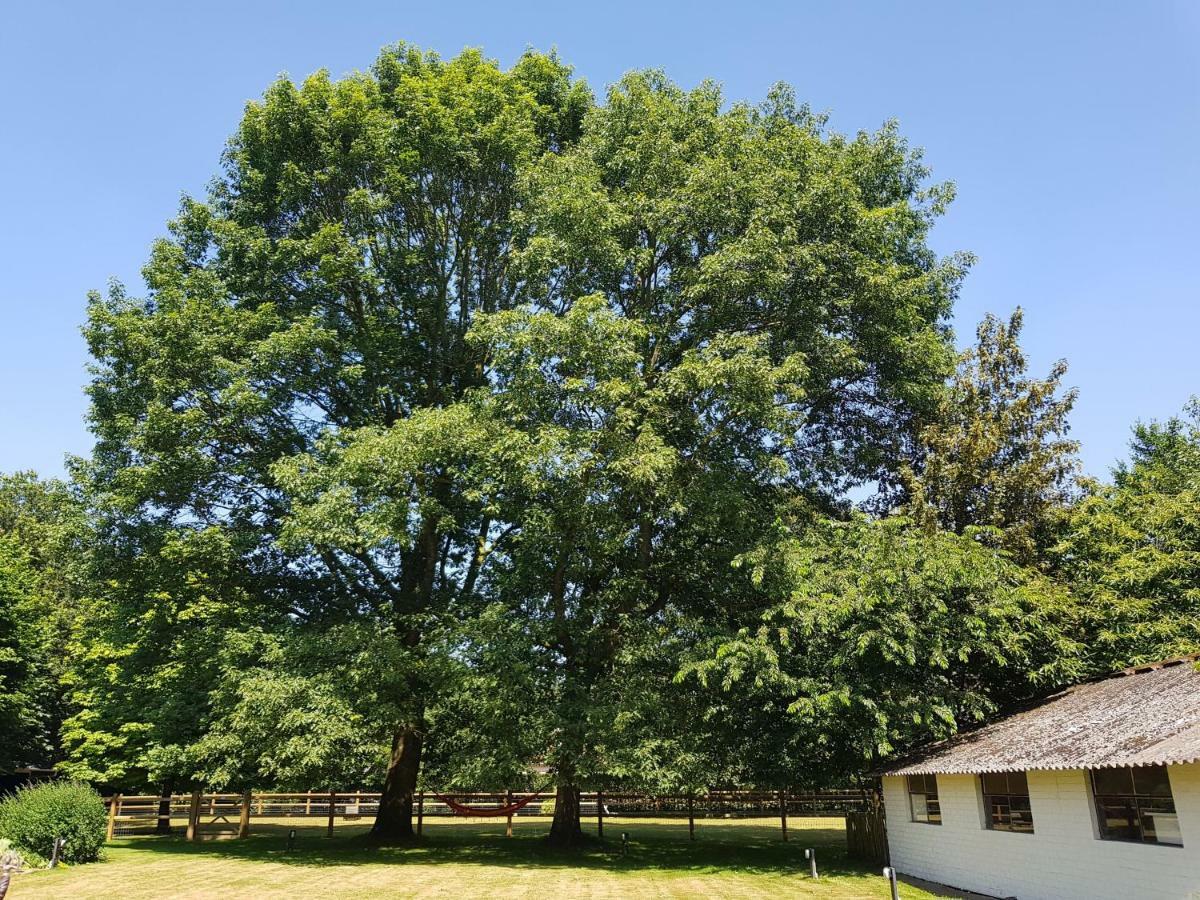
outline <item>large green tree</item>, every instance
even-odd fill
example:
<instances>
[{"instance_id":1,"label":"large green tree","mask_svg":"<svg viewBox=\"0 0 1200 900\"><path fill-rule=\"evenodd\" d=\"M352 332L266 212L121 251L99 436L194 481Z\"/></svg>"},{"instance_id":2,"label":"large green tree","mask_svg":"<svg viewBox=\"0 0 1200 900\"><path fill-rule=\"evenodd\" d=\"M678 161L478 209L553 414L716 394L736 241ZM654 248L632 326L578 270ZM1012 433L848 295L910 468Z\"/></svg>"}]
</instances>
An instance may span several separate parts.
<instances>
[{"instance_id":1,"label":"large green tree","mask_svg":"<svg viewBox=\"0 0 1200 900\"><path fill-rule=\"evenodd\" d=\"M335 81L322 71L298 85L282 78L245 112L208 201L187 200L144 271L150 294L135 300L118 287L91 302L86 335L97 364L90 389L96 452L81 474L100 513L115 606L94 669L107 677L92 698L104 727L80 729L76 757L105 756L133 730L156 735L138 754L199 739L215 708L236 709L220 686L220 662L197 646L183 667L167 664L174 650L153 641L199 639L196 620L224 630L250 625L268 632L344 628L366 644L343 647L344 658L376 660L378 716L392 746L375 834L382 839L408 838L429 691L424 663L426 636L447 604L469 590L458 562L488 533L488 520L443 477L422 482L411 499L411 519L387 543L337 548L319 537L281 552L278 540L291 503L273 473L277 462L312 449L321 435L403 422L423 410L449 404L486 379L480 358L463 340L476 314L511 308L524 294L511 252L523 229L516 216L522 174L545 153L560 151L575 139L590 96L555 57L528 52L507 72L472 50L448 62L401 44L383 51L371 71ZM146 704L179 728L140 727L138 713L104 715L108 695L119 710L130 694L112 687L128 662L159 697ZM173 577L172 552L219 558L214 590ZM447 531L435 509L454 508L457 526Z\"/></svg>"},{"instance_id":2,"label":"large green tree","mask_svg":"<svg viewBox=\"0 0 1200 900\"><path fill-rule=\"evenodd\" d=\"M538 160L526 177L519 219L528 230L515 259L528 307L479 317L470 334L486 377L456 406L416 412L391 426L341 436L275 470L296 497L289 539L341 548L380 548L407 539L426 485L445 482L449 495L477 501L467 508L428 498L421 508L435 533L453 535L473 516L483 516L476 552L449 567L520 623L527 676L559 787L551 839L567 845L579 840L578 787L637 756L637 746L606 751L628 718L627 686L654 683L622 670L636 659L661 661L645 642L677 654L684 624L697 617L724 618L762 600L732 562L759 543L782 507L801 494L820 507L836 505L845 486L881 478L917 421L930 412L953 359L944 322L962 271L961 260L937 260L924 241L950 190L925 184L927 174L893 128L848 139L830 133L782 87L760 106L726 105L710 83L686 92L654 72L629 75L585 119L578 143ZM636 730L643 750L655 736Z\"/></svg>"}]
</instances>

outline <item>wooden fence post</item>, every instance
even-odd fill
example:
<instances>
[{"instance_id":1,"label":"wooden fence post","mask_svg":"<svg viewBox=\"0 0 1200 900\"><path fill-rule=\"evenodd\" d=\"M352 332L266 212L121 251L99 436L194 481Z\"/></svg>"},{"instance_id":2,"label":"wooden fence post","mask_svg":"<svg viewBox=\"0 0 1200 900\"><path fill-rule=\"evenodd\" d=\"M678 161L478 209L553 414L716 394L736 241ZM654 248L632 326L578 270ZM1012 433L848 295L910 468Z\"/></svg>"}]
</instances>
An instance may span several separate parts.
<instances>
[{"instance_id":1,"label":"wooden fence post","mask_svg":"<svg viewBox=\"0 0 1200 900\"><path fill-rule=\"evenodd\" d=\"M202 791L193 791L190 802L189 807L188 823L186 836L188 841L200 841L200 812L202 800Z\"/></svg>"},{"instance_id":2,"label":"wooden fence post","mask_svg":"<svg viewBox=\"0 0 1200 900\"><path fill-rule=\"evenodd\" d=\"M694 796L689 795L687 802L689 833L689 839L694 841L695 839Z\"/></svg>"},{"instance_id":3,"label":"wooden fence post","mask_svg":"<svg viewBox=\"0 0 1200 900\"><path fill-rule=\"evenodd\" d=\"M155 833L161 835L171 833L171 827L170 823L171 817L172 794L168 785L164 784L161 790L158 805Z\"/></svg>"},{"instance_id":4,"label":"wooden fence post","mask_svg":"<svg viewBox=\"0 0 1200 900\"><path fill-rule=\"evenodd\" d=\"M327 836L332 838L334 833L334 826L336 805L337 791L330 791L328 805Z\"/></svg>"},{"instance_id":5,"label":"wooden fence post","mask_svg":"<svg viewBox=\"0 0 1200 900\"><path fill-rule=\"evenodd\" d=\"M417 836L423 835L424 802L424 790L418 792Z\"/></svg>"},{"instance_id":6,"label":"wooden fence post","mask_svg":"<svg viewBox=\"0 0 1200 900\"><path fill-rule=\"evenodd\" d=\"M311 811L312 793L311 789L306 793L305 806L305 815L307 816L311 815Z\"/></svg>"},{"instance_id":7,"label":"wooden fence post","mask_svg":"<svg viewBox=\"0 0 1200 900\"><path fill-rule=\"evenodd\" d=\"M511 838L513 835L513 815L511 811L507 814L506 825L506 837ZM505 796L505 805L509 807L512 803L512 793L511 789L507 789Z\"/></svg>"},{"instance_id":8,"label":"wooden fence post","mask_svg":"<svg viewBox=\"0 0 1200 900\"><path fill-rule=\"evenodd\" d=\"M243 794L241 806L241 811L238 836L240 838L247 838L249 834L250 817L251 811L252 795L250 790L246 790Z\"/></svg>"},{"instance_id":9,"label":"wooden fence post","mask_svg":"<svg viewBox=\"0 0 1200 900\"><path fill-rule=\"evenodd\" d=\"M116 818L120 802L121 795L117 793L112 796L110 801L106 837L106 841L110 842L114 839Z\"/></svg>"},{"instance_id":10,"label":"wooden fence post","mask_svg":"<svg viewBox=\"0 0 1200 900\"><path fill-rule=\"evenodd\" d=\"M787 795L785 790L779 790L780 815L781 819L782 839L784 842L788 842L787 819Z\"/></svg>"},{"instance_id":11,"label":"wooden fence post","mask_svg":"<svg viewBox=\"0 0 1200 900\"><path fill-rule=\"evenodd\" d=\"M602 791L597 791L596 795L597 813L597 818L598 838L603 842L604 815L603 796Z\"/></svg>"}]
</instances>

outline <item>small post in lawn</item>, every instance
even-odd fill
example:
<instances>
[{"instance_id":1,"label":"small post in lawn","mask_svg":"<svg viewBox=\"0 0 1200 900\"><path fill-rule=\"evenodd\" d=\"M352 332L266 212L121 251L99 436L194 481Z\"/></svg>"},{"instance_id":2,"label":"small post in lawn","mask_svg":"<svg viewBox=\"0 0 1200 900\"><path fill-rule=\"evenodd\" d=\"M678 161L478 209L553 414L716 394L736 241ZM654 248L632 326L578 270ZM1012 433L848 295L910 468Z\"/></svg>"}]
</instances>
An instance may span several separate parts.
<instances>
[{"instance_id":1,"label":"small post in lawn","mask_svg":"<svg viewBox=\"0 0 1200 900\"><path fill-rule=\"evenodd\" d=\"M121 795L118 793L113 795L110 801L106 837L106 841L110 842L114 839L116 817L120 802Z\"/></svg>"},{"instance_id":2,"label":"small post in lawn","mask_svg":"<svg viewBox=\"0 0 1200 900\"><path fill-rule=\"evenodd\" d=\"M896 870L892 867L888 866L883 869L883 876L888 879L890 890L890 895L893 900L899 900Z\"/></svg>"},{"instance_id":3,"label":"small post in lawn","mask_svg":"<svg viewBox=\"0 0 1200 900\"><path fill-rule=\"evenodd\" d=\"M327 837L333 838L337 793L335 790L331 790L329 795L328 808L327 831Z\"/></svg>"},{"instance_id":4,"label":"small post in lawn","mask_svg":"<svg viewBox=\"0 0 1200 900\"><path fill-rule=\"evenodd\" d=\"M418 804L417 827L417 833L419 836L423 834L424 802L424 790L418 792Z\"/></svg>"},{"instance_id":5,"label":"small post in lawn","mask_svg":"<svg viewBox=\"0 0 1200 900\"><path fill-rule=\"evenodd\" d=\"M202 796L202 792L197 790L192 793L189 809L188 823L186 836L188 841L200 841L200 823Z\"/></svg>"},{"instance_id":6,"label":"small post in lawn","mask_svg":"<svg viewBox=\"0 0 1200 900\"><path fill-rule=\"evenodd\" d=\"M689 794L687 802L689 833L689 840L695 841L694 797Z\"/></svg>"},{"instance_id":7,"label":"small post in lawn","mask_svg":"<svg viewBox=\"0 0 1200 900\"><path fill-rule=\"evenodd\" d=\"M817 866L815 849L805 849L805 856L810 862L810 872L811 876L814 880L818 880L819 876Z\"/></svg>"},{"instance_id":8,"label":"small post in lawn","mask_svg":"<svg viewBox=\"0 0 1200 900\"><path fill-rule=\"evenodd\" d=\"M780 812L782 835L782 841L788 842L787 809L787 796L785 790L779 790L779 796Z\"/></svg>"},{"instance_id":9,"label":"small post in lawn","mask_svg":"<svg viewBox=\"0 0 1200 900\"><path fill-rule=\"evenodd\" d=\"M506 825L506 837L511 838L513 835L513 815L511 811L507 814ZM512 793L511 789L507 789L505 795L505 805L510 806L512 802Z\"/></svg>"},{"instance_id":10,"label":"small post in lawn","mask_svg":"<svg viewBox=\"0 0 1200 900\"><path fill-rule=\"evenodd\" d=\"M598 836L601 842L603 842L604 812L603 799L603 795L601 791L597 791L596 797L597 811L597 820Z\"/></svg>"},{"instance_id":11,"label":"small post in lawn","mask_svg":"<svg viewBox=\"0 0 1200 900\"><path fill-rule=\"evenodd\" d=\"M250 789L243 792L241 805L238 838L247 838L249 834L252 795Z\"/></svg>"}]
</instances>

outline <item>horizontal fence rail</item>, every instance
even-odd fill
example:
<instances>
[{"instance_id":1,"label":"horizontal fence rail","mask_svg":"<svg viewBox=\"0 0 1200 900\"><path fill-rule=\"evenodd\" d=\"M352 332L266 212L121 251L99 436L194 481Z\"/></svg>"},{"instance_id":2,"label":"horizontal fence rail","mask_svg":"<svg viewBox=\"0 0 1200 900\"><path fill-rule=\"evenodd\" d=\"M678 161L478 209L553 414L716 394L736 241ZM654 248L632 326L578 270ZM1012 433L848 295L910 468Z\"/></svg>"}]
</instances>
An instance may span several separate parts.
<instances>
[{"instance_id":1,"label":"horizontal fence rail","mask_svg":"<svg viewBox=\"0 0 1200 900\"><path fill-rule=\"evenodd\" d=\"M324 822L331 835L336 821L373 820L379 808L380 793L364 791L252 792L238 793L199 793L162 795L116 795L106 798L109 838L169 832L173 820L185 819L189 838L198 839L201 833L248 835L251 822L287 819L312 819ZM687 818L693 833L695 819L779 817L786 837L786 816L843 816L872 809L872 795L858 789L790 792L716 791L693 794L650 795L627 792L580 792L580 811L583 818L595 817L602 832L604 818ZM437 793L460 804L480 809L499 809L529 797L529 803L506 817L511 831L512 818L549 815L556 795L552 792L482 792L448 791ZM461 815L431 792L422 790L414 799L418 831L424 819Z\"/></svg>"}]
</instances>

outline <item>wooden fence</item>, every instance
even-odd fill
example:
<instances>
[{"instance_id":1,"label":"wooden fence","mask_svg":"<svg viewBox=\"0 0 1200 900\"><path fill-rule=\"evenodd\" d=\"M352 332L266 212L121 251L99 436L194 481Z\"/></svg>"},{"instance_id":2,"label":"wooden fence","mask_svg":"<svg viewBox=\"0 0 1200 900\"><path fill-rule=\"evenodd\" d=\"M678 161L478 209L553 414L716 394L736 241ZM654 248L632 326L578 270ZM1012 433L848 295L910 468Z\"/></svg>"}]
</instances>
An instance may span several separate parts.
<instances>
[{"instance_id":1,"label":"wooden fence","mask_svg":"<svg viewBox=\"0 0 1200 900\"><path fill-rule=\"evenodd\" d=\"M166 796L118 794L106 799L108 814L108 838L169 831L172 819L186 819L188 839L199 840L203 833L247 837L253 820L308 819L323 821L330 837L337 821L373 819L378 809L380 793L359 791L296 792L217 793L199 792ZM694 837L695 819L720 818L779 817L783 840L787 840L787 816L840 816L870 808L870 795L856 790L786 792L715 791L699 794L651 795L621 792L585 792L580 795L581 815L596 818L601 836L605 817L687 818L690 834ZM440 792L443 796L476 808L498 808L529 797L530 803L514 814L521 817L543 815L543 804L554 799L554 793L510 792ZM424 818L457 815L450 807L431 792L422 791L414 798L418 833L423 829ZM505 817L511 835L512 815Z\"/></svg>"},{"instance_id":2,"label":"wooden fence","mask_svg":"<svg viewBox=\"0 0 1200 900\"><path fill-rule=\"evenodd\" d=\"M883 866L890 864L885 814L882 808L847 812L845 819L848 851L851 856Z\"/></svg>"}]
</instances>

